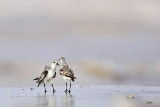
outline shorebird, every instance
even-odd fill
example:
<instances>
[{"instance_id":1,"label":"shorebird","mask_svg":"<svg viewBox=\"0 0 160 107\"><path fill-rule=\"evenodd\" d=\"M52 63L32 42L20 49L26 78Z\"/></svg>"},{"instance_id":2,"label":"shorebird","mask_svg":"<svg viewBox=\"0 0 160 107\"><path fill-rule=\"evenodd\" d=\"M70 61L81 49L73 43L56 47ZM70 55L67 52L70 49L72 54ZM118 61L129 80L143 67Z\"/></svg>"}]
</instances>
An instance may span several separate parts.
<instances>
[{"instance_id":1,"label":"shorebird","mask_svg":"<svg viewBox=\"0 0 160 107\"><path fill-rule=\"evenodd\" d=\"M74 79L78 79L75 77L74 78L74 74L72 69L70 68L69 67L67 63L66 62L64 57L61 57L59 60L61 64L61 69L59 70L60 76L61 74L66 83L66 88L65 92L68 92L66 91L71 92L71 81L75 82L74 81ZM70 86L69 90L67 90L67 81L70 81Z\"/></svg>"},{"instance_id":2,"label":"shorebird","mask_svg":"<svg viewBox=\"0 0 160 107\"><path fill-rule=\"evenodd\" d=\"M45 82L51 82L52 88L53 88L53 92L55 92L53 84L52 79L56 77L56 67L58 64L59 66L58 61L55 61L51 63L51 66L46 66L45 64L45 68L41 74L40 77L38 77L32 80L37 80L36 83L38 83L38 88L40 84L44 84L45 94L47 91L46 92Z\"/></svg>"}]
</instances>

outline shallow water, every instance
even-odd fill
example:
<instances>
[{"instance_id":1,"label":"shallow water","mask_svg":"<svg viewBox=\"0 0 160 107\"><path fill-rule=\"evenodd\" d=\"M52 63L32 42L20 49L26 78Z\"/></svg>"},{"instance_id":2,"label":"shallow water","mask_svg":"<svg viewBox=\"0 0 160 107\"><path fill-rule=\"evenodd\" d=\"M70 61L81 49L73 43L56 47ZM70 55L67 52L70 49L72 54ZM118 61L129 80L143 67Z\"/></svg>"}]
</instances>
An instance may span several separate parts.
<instances>
[{"instance_id":1,"label":"shallow water","mask_svg":"<svg viewBox=\"0 0 160 107\"><path fill-rule=\"evenodd\" d=\"M160 97L160 87L156 86L93 86L85 85L81 86L77 85L72 87L72 92L70 93L64 93L65 87L55 87L56 91L55 93L52 93L52 88L48 87L47 88L47 92L45 95L43 87L38 88L34 87L32 91L29 87L21 88L0 88L0 95L1 93L0 100L1 100L0 105L4 107L45 107L43 106L50 107L92 107L98 107L96 106L105 107L107 106L112 107L122 107L120 106L127 107L156 107L160 106L160 101L159 103ZM135 97L133 98L127 98L127 95L131 94Z\"/></svg>"}]
</instances>

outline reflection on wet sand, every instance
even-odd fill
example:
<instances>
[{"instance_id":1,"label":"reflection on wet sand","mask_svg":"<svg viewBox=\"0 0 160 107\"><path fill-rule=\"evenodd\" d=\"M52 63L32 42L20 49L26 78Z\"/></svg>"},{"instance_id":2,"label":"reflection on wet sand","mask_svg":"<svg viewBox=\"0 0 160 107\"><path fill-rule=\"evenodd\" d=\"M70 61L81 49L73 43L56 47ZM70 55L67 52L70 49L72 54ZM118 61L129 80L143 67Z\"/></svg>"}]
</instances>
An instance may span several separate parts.
<instances>
[{"instance_id":1,"label":"reflection on wet sand","mask_svg":"<svg viewBox=\"0 0 160 107\"><path fill-rule=\"evenodd\" d=\"M74 96L69 93L66 93L66 95L61 97L61 101L63 101L59 104L62 104L59 106L64 107L74 107Z\"/></svg>"},{"instance_id":2,"label":"reflection on wet sand","mask_svg":"<svg viewBox=\"0 0 160 107\"><path fill-rule=\"evenodd\" d=\"M47 93L43 93L45 94L38 93L37 96L37 105L35 106L40 107L45 107L43 106L52 107L60 107L58 106L63 107L74 107L74 102L75 104L74 97L71 93L65 93L61 96L57 97L56 94L53 93L53 95L50 95L50 92L49 94Z\"/></svg>"},{"instance_id":3,"label":"reflection on wet sand","mask_svg":"<svg viewBox=\"0 0 160 107\"><path fill-rule=\"evenodd\" d=\"M37 107L56 107L57 105L56 97L53 92L53 95L47 95L45 92L44 95L42 95L38 94L37 99L38 99L37 103Z\"/></svg>"}]
</instances>

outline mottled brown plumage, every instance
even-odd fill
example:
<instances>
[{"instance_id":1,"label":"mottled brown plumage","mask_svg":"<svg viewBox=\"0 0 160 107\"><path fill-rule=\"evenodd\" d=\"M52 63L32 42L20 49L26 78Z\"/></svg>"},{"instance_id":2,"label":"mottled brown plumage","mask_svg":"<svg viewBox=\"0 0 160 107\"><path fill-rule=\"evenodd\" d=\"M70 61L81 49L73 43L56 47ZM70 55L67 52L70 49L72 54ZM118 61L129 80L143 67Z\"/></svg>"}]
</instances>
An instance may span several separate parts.
<instances>
[{"instance_id":1,"label":"mottled brown plumage","mask_svg":"<svg viewBox=\"0 0 160 107\"><path fill-rule=\"evenodd\" d=\"M61 68L60 71L60 75L65 76L71 78L72 81L75 81L73 80L78 78L74 77L74 74L72 69L71 68L69 69Z\"/></svg>"},{"instance_id":2,"label":"mottled brown plumage","mask_svg":"<svg viewBox=\"0 0 160 107\"><path fill-rule=\"evenodd\" d=\"M65 92L67 92L68 91L69 92L72 92L70 91L71 87L71 81L75 82L73 81L76 79L77 79L74 75L73 70L70 68L69 67L67 63L66 62L64 57L62 57L59 59L61 63L61 69L59 70L60 76L61 74L63 78L66 82L66 88ZM70 87L69 91L68 90L67 89L67 80L69 80L70 82Z\"/></svg>"}]
</instances>

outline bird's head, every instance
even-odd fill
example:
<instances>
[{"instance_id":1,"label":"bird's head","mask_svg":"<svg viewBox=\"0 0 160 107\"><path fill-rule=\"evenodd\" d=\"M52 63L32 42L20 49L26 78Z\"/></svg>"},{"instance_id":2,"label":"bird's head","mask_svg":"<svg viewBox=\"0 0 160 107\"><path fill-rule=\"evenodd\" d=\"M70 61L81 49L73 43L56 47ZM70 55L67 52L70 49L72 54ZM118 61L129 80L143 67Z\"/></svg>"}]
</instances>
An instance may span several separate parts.
<instances>
[{"instance_id":1,"label":"bird's head","mask_svg":"<svg viewBox=\"0 0 160 107\"><path fill-rule=\"evenodd\" d=\"M62 56L59 60L61 64L64 62L65 62L65 58L63 57Z\"/></svg>"},{"instance_id":2,"label":"bird's head","mask_svg":"<svg viewBox=\"0 0 160 107\"><path fill-rule=\"evenodd\" d=\"M56 61L52 62L51 66L52 65L58 65L59 66L57 59Z\"/></svg>"}]
</instances>

